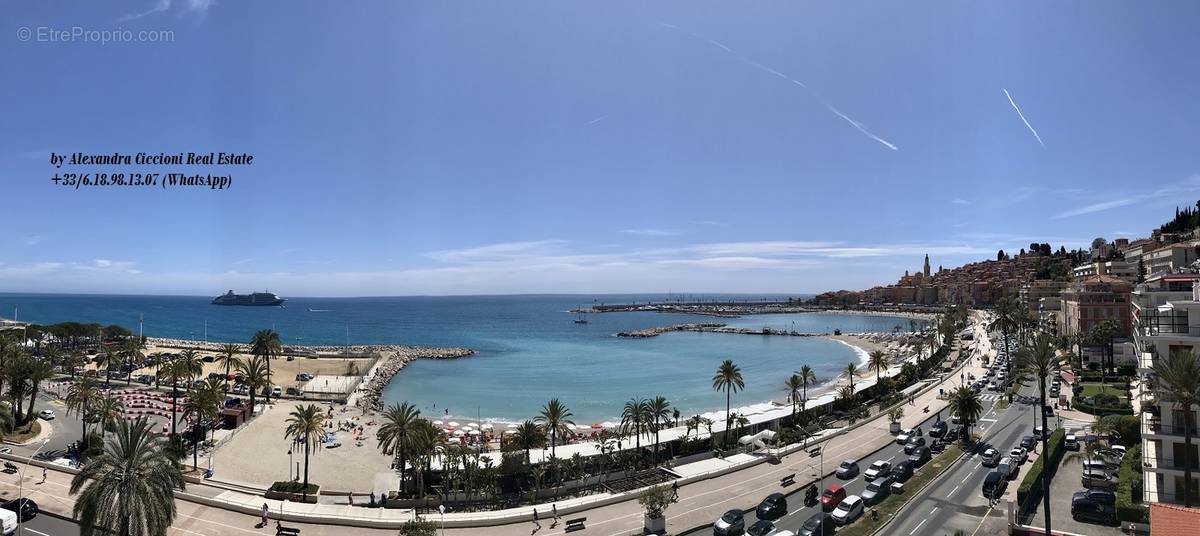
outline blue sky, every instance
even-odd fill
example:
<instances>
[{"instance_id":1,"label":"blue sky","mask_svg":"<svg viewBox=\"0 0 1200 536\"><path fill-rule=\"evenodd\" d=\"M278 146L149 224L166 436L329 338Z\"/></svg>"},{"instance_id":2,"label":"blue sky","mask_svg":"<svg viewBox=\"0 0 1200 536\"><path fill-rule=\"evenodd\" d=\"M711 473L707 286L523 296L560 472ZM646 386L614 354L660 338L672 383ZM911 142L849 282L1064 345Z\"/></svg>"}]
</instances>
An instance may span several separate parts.
<instances>
[{"instance_id":1,"label":"blue sky","mask_svg":"<svg viewBox=\"0 0 1200 536\"><path fill-rule=\"evenodd\" d=\"M205 294L266 288L291 296L568 292L811 292L892 282L929 252L935 265L953 266L1039 241L1083 247L1094 237L1140 237L1200 196L1197 2L903 2L755 3L677 2L378 2L328 3L143 1L81 3L69 10L48 2L0 1L3 120L0 127L0 172L8 193L0 245L0 291ZM232 190L66 190L51 183L48 153L252 152L254 165L236 170ZM20 42L20 28L172 30L172 43Z\"/></svg>"}]
</instances>

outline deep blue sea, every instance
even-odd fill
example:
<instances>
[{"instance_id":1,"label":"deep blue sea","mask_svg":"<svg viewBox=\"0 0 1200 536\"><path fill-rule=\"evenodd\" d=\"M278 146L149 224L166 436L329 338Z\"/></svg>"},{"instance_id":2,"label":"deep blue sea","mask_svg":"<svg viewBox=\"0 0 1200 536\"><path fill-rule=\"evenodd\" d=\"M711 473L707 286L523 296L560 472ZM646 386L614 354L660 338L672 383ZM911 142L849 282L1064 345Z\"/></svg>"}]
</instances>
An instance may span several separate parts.
<instances>
[{"instance_id":1,"label":"deep blue sea","mask_svg":"<svg viewBox=\"0 0 1200 536\"><path fill-rule=\"evenodd\" d=\"M742 369L747 388L735 397L735 406L783 398L783 380L803 364L810 364L823 379L833 377L847 362L859 360L859 355L846 345L823 338L779 337L702 333L670 333L647 339L616 338L615 332L686 322L723 322L735 326L784 328L807 332L827 332L837 328L847 332L890 331L897 325L908 328L908 319L817 313L749 316L733 319L646 312L588 314L589 324L575 324L570 309L596 302L617 303L665 299L665 295L580 296L556 295L345 298L289 298L284 307L234 307L210 305L211 297L0 294L0 316L10 318L16 305L19 320L40 323L71 321L124 325L136 333L141 315L146 336L201 339L212 341L246 342L257 329L275 328L286 344L401 344L431 346L464 346L477 350L476 356L452 361L421 360L407 366L386 389L385 400L408 400L427 414L449 415L461 419L519 420L532 417L549 398L558 397L569 406L580 424L614 419L629 397L664 395L686 415L724 408L724 395L711 390L711 376L722 359L733 359Z\"/></svg>"}]
</instances>

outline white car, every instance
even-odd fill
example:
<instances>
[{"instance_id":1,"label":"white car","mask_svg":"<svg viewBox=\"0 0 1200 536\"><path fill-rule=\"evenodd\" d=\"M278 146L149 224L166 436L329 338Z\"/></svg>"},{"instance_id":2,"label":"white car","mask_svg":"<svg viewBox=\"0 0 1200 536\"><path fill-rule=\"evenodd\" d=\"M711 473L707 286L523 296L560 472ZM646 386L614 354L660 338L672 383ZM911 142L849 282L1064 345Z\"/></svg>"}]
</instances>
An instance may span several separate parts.
<instances>
[{"instance_id":1,"label":"white car","mask_svg":"<svg viewBox=\"0 0 1200 536\"><path fill-rule=\"evenodd\" d=\"M864 474L865 479L868 481L872 481L881 476L887 475L890 471L891 465L889 461L877 460L871 464Z\"/></svg>"},{"instance_id":2,"label":"white car","mask_svg":"<svg viewBox=\"0 0 1200 536\"><path fill-rule=\"evenodd\" d=\"M908 441L913 435L913 429L909 428L903 428L899 433L896 438L896 443L902 445L908 442Z\"/></svg>"},{"instance_id":3,"label":"white car","mask_svg":"<svg viewBox=\"0 0 1200 536\"><path fill-rule=\"evenodd\" d=\"M999 452L993 448L987 448L981 456L982 465L986 467L993 467L997 465L1001 456Z\"/></svg>"},{"instance_id":4,"label":"white car","mask_svg":"<svg viewBox=\"0 0 1200 536\"><path fill-rule=\"evenodd\" d=\"M842 500L832 513L833 518L837 524L842 525L848 524L862 515L864 508L864 503L861 497L857 495L851 495Z\"/></svg>"},{"instance_id":5,"label":"white car","mask_svg":"<svg viewBox=\"0 0 1200 536\"><path fill-rule=\"evenodd\" d=\"M1028 457L1028 453L1024 448L1020 447L1015 447L1009 451L1009 457L1013 460L1015 464L1020 465L1026 463Z\"/></svg>"},{"instance_id":6,"label":"white car","mask_svg":"<svg viewBox=\"0 0 1200 536\"><path fill-rule=\"evenodd\" d=\"M0 524L3 528L3 535L8 536L6 535L14 534L17 529L18 520L15 512L5 509L0 509Z\"/></svg>"},{"instance_id":7,"label":"white car","mask_svg":"<svg viewBox=\"0 0 1200 536\"><path fill-rule=\"evenodd\" d=\"M52 410L43 410L38 413L39 417L44 420L55 420L55 415Z\"/></svg>"},{"instance_id":8,"label":"white car","mask_svg":"<svg viewBox=\"0 0 1200 536\"><path fill-rule=\"evenodd\" d=\"M1072 434L1065 435L1064 446L1067 450L1074 451L1079 449L1079 444L1076 435Z\"/></svg>"}]
</instances>

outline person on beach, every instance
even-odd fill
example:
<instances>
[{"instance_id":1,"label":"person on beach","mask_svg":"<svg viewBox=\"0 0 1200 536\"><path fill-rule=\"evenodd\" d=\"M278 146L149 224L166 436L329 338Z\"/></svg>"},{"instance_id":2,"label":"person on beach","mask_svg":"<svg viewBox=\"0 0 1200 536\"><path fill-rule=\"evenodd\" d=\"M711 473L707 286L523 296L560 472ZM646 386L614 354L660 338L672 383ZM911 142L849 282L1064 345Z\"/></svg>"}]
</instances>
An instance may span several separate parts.
<instances>
[{"instance_id":1,"label":"person on beach","mask_svg":"<svg viewBox=\"0 0 1200 536\"><path fill-rule=\"evenodd\" d=\"M539 521L539 515L535 507L532 514L532 520L535 527L531 532L531 535L535 533L542 528Z\"/></svg>"},{"instance_id":2,"label":"person on beach","mask_svg":"<svg viewBox=\"0 0 1200 536\"><path fill-rule=\"evenodd\" d=\"M552 529L556 527L559 522L559 517L556 506L556 503L552 503L552 513L553 519L552 523L550 527Z\"/></svg>"}]
</instances>

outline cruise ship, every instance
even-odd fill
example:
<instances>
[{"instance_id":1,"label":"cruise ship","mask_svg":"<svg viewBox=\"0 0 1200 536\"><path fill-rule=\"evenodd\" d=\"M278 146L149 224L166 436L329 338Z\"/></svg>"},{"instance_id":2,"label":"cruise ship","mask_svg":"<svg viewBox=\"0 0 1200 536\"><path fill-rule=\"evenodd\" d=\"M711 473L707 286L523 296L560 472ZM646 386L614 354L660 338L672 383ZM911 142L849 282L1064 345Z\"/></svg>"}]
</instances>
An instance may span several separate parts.
<instances>
[{"instance_id":1,"label":"cruise ship","mask_svg":"<svg viewBox=\"0 0 1200 536\"><path fill-rule=\"evenodd\" d=\"M217 297L213 299L212 304L221 305L264 306L278 306L283 304L286 300L277 296L276 294L268 292L257 292L247 295L235 294L231 289L225 294Z\"/></svg>"}]
</instances>

